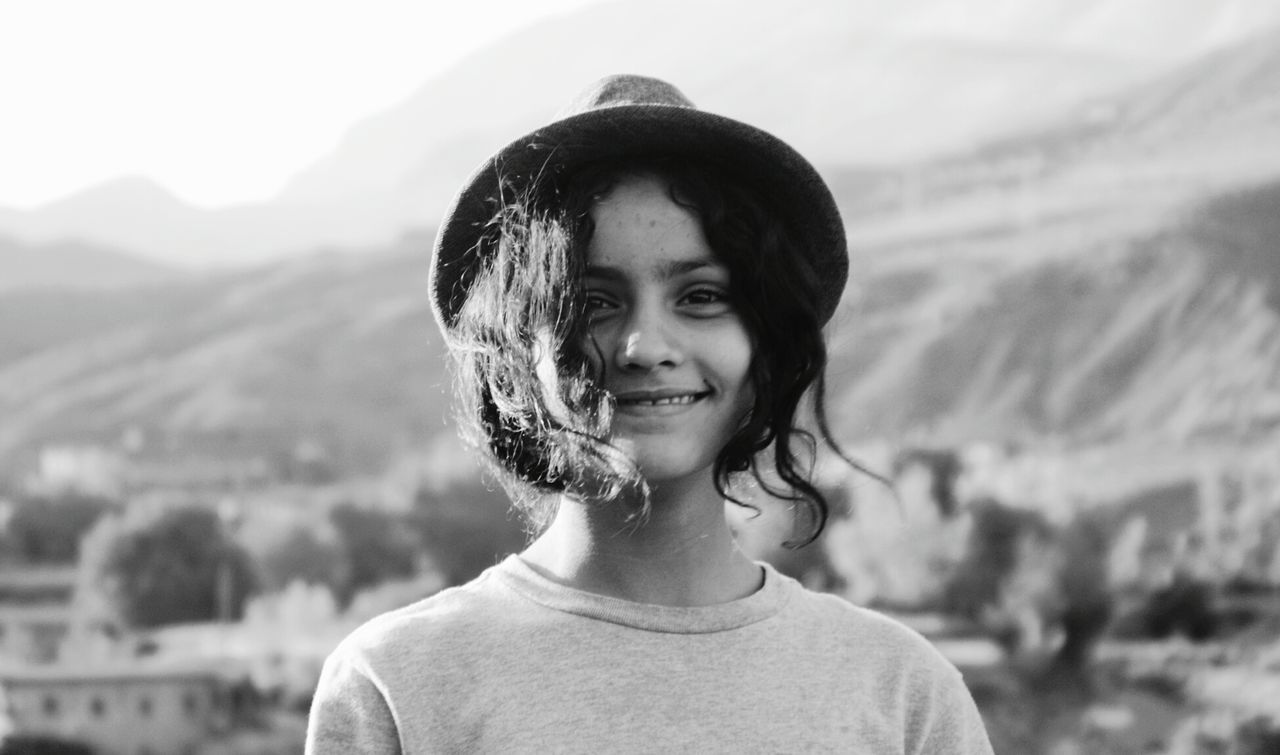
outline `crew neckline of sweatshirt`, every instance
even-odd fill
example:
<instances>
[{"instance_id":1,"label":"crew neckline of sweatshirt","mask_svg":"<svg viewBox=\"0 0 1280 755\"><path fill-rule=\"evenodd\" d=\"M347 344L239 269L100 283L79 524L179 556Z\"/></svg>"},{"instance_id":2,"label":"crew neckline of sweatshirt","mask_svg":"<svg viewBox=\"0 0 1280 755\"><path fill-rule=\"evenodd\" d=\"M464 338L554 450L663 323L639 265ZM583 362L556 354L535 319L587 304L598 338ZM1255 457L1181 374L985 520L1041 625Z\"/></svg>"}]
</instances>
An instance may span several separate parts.
<instances>
[{"instance_id":1,"label":"crew neckline of sweatshirt","mask_svg":"<svg viewBox=\"0 0 1280 755\"><path fill-rule=\"evenodd\" d=\"M764 578L760 589L740 599L710 606L683 607L640 603L572 588L548 579L513 553L492 569L492 574L505 585L527 599L550 609L646 631L681 634L701 634L734 630L756 623L775 615L782 610L790 596L788 585L791 581L767 563L758 562Z\"/></svg>"}]
</instances>

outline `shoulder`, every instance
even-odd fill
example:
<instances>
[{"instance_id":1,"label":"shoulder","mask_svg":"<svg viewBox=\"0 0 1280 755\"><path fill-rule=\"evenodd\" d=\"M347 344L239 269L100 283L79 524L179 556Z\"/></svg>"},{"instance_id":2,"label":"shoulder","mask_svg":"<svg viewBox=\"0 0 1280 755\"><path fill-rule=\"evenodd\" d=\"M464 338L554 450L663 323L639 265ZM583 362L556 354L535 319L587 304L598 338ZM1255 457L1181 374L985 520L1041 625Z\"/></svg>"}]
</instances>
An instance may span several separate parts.
<instances>
[{"instance_id":1,"label":"shoulder","mask_svg":"<svg viewBox=\"0 0 1280 755\"><path fill-rule=\"evenodd\" d=\"M836 595L812 592L796 583L791 588L788 610L811 631L828 638L833 650L855 651L859 657L875 657L895 666L917 667L955 673L954 667L923 635L895 619L877 611L854 604Z\"/></svg>"},{"instance_id":2,"label":"shoulder","mask_svg":"<svg viewBox=\"0 0 1280 755\"><path fill-rule=\"evenodd\" d=\"M330 657L347 659L361 666L378 666L384 663L398 664L426 654L447 653L454 645L463 644L471 646L491 632L497 618L503 614L504 595L488 570L469 583L444 590L424 599L373 618L354 630L338 644Z\"/></svg>"},{"instance_id":3,"label":"shoulder","mask_svg":"<svg viewBox=\"0 0 1280 755\"><path fill-rule=\"evenodd\" d=\"M858 606L836 596L811 592L797 585L787 608L800 618L803 635L795 639L808 645L824 663L832 664L844 680L853 680L856 696L867 705L884 707L889 718L901 722L910 753L943 752L990 754L991 750L981 718L959 670L920 633L893 618L873 610Z\"/></svg>"}]
</instances>

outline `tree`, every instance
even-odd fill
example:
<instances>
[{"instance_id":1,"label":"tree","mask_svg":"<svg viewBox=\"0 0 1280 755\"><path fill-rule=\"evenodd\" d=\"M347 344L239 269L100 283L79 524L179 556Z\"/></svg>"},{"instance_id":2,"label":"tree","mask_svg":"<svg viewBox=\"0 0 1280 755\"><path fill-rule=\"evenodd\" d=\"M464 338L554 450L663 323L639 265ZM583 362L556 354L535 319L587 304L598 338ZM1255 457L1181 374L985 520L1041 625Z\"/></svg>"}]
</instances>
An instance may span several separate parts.
<instances>
[{"instance_id":1,"label":"tree","mask_svg":"<svg viewBox=\"0 0 1280 755\"><path fill-rule=\"evenodd\" d=\"M166 624L241 617L246 599L256 591L257 581L252 563L246 551L233 541L214 512L197 506L168 510L156 516L113 517L86 539L82 567L87 582L96 587L112 613L131 627L154 627Z\"/></svg>"},{"instance_id":2,"label":"tree","mask_svg":"<svg viewBox=\"0 0 1280 755\"><path fill-rule=\"evenodd\" d=\"M344 593L350 580L349 567L346 549L340 544L319 539L308 527L295 526L281 539L273 543L269 550L261 553L258 559L263 585L268 591L280 591L297 582L313 585L325 585L334 596Z\"/></svg>"},{"instance_id":3,"label":"tree","mask_svg":"<svg viewBox=\"0 0 1280 755\"><path fill-rule=\"evenodd\" d=\"M29 564L74 564L78 559L81 539L101 517L116 507L116 502L102 497L70 492L54 497L43 496L19 498L7 526L7 535L9 547L19 561Z\"/></svg>"},{"instance_id":4,"label":"tree","mask_svg":"<svg viewBox=\"0 0 1280 755\"><path fill-rule=\"evenodd\" d=\"M990 498L974 503L974 521L965 557L957 567L944 593L946 609L987 625L1011 651L1044 651L1048 634L1042 630L1051 626L1061 629L1062 642L1053 659L1066 670L1084 669L1094 648L1110 623L1114 602L1108 579L1114 525L1108 518L1083 512L1064 525L1054 525L1037 512L1012 508Z\"/></svg>"},{"instance_id":5,"label":"tree","mask_svg":"<svg viewBox=\"0 0 1280 755\"><path fill-rule=\"evenodd\" d=\"M416 573L422 549L421 541L411 529L406 527L403 516L342 502L330 510L330 521L338 535L349 567L348 578L336 596L341 606L346 606L356 592L388 580L406 577Z\"/></svg>"}]
</instances>

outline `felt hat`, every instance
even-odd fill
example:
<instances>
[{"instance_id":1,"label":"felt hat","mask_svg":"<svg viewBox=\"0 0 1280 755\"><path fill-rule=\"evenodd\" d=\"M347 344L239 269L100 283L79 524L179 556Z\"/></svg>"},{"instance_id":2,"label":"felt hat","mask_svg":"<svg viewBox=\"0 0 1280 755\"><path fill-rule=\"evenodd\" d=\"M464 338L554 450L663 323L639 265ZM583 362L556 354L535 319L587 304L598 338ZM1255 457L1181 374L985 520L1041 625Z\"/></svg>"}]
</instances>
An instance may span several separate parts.
<instances>
[{"instance_id":1,"label":"felt hat","mask_svg":"<svg viewBox=\"0 0 1280 755\"><path fill-rule=\"evenodd\" d=\"M781 139L751 125L699 109L674 86L658 79L632 75L613 75L592 83L552 122L511 142L483 163L464 184L444 215L435 243L431 265L432 306L443 333L453 330L470 285L486 253L485 228L503 201L532 189L536 193L559 185L581 167L598 160L650 156L688 157L717 166L735 179L750 184L768 206L774 207L798 239L801 253L809 256L818 276L817 305L822 324L834 314L846 281L848 268L847 245L842 221L830 190L811 163Z\"/></svg>"}]
</instances>

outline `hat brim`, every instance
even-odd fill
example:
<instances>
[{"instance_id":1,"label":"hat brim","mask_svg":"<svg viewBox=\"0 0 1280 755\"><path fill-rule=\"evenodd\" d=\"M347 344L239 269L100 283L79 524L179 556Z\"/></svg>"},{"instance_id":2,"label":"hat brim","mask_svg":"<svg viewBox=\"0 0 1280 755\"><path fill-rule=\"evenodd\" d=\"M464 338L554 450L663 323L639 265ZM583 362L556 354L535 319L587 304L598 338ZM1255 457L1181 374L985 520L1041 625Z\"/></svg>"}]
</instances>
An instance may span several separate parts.
<instances>
[{"instance_id":1,"label":"hat brim","mask_svg":"<svg viewBox=\"0 0 1280 755\"><path fill-rule=\"evenodd\" d=\"M446 212L436 238L431 268L433 308L444 333L453 329L469 287L486 252L481 243L485 228L503 202L532 187L555 186L584 166L600 160L661 155L692 158L712 164L749 185L771 207L776 208L818 273L817 305L821 323L831 319L839 302L849 270L843 223L831 192L812 164L789 145L765 131L736 120L692 108L667 105L628 104L596 109L561 119L513 141L485 162L469 179Z\"/></svg>"}]
</instances>

